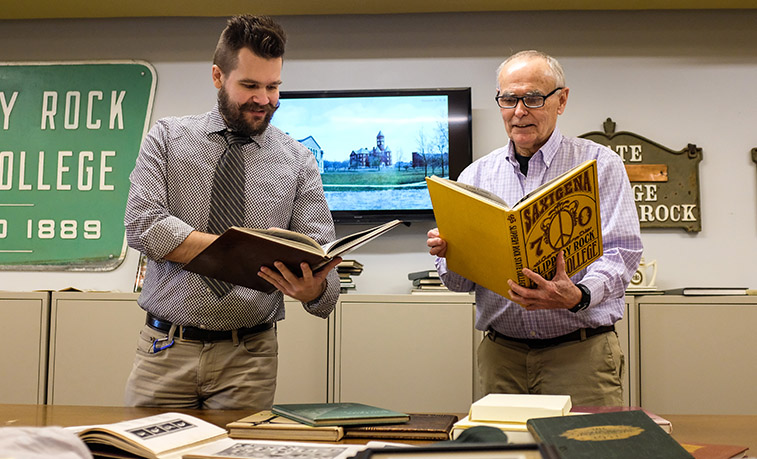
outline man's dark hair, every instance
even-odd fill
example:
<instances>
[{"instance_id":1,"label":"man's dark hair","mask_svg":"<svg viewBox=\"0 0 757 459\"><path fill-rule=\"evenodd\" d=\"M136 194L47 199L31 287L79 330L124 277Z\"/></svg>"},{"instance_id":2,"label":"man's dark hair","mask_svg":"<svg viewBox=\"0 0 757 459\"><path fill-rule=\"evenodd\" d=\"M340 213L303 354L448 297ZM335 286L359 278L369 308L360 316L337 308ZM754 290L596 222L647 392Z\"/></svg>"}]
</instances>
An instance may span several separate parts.
<instances>
[{"instance_id":1,"label":"man's dark hair","mask_svg":"<svg viewBox=\"0 0 757 459\"><path fill-rule=\"evenodd\" d=\"M282 27L271 18L266 16L239 15L231 18L227 21L227 25L220 37L214 54L213 63L219 67L223 73L227 74L237 67L238 51L243 48L248 48L257 56L268 59L283 57L286 41L286 36Z\"/></svg>"}]
</instances>

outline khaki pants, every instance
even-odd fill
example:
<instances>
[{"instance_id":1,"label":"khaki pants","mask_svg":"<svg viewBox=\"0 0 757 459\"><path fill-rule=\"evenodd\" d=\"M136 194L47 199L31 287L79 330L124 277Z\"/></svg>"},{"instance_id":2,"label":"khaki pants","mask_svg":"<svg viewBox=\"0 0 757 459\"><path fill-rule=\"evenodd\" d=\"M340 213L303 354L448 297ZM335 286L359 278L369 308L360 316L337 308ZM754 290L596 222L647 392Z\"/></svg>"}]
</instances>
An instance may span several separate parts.
<instances>
[{"instance_id":1,"label":"khaki pants","mask_svg":"<svg viewBox=\"0 0 757 459\"><path fill-rule=\"evenodd\" d=\"M621 381L624 369L624 358L616 332L608 332L591 337L582 341L575 341L542 349L531 349L527 345L498 338L496 342L488 337L484 338L478 349L478 367L484 394L495 393L571 395L572 405L617 406L623 405Z\"/></svg>"},{"instance_id":2,"label":"khaki pants","mask_svg":"<svg viewBox=\"0 0 757 459\"><path fill-rule=\"evenodd\" d=\"M158 406L170 408L243 409L253 412L271 408L275 394L278 358L278 347L275 328L256 334L243 337L236 345L232 340L210 342L182 340L176 336L173 346L154 352L153 341L160 340L157 347L168 343L166 333L155 330L145 325L141 331L133 368L126 385L125 402L127 406Z\"/></svg>"}]
</instances>

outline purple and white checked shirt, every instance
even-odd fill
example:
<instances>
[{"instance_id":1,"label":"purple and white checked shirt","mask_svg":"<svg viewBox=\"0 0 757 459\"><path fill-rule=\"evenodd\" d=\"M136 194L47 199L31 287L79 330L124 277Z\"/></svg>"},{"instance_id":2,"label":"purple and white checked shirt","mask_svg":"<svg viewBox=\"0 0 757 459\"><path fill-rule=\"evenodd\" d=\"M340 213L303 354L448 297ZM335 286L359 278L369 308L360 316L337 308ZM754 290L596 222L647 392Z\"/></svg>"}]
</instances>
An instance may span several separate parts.
<instances>
[{"instance_id":1,"label":"purple and white checked shirt","mask_svg":"<svg viewBox=\"0 0 757 459\"><path fill-rule=\"evenodd\" d=\"M524 176L515 157L512 142L477 160L462 172L458 180L490 191L512 204L543 183L588 160L597 159L604 255L571 278L574 282L582 282L591 292L591 307L577 313L566 310L542 310L528 311L505 298L447 269L445 259L437 257L436 266L446 286L452 291L476 291L476 328L483 331L491 329L510 337L544 339L569 333L578 329L611 325L623 317L625 290L640 261L642 250L639 222L629 181L621 158L610 149L586 139L565 137L556 129L545 144L529 161L528 175Z\"/></svg>"},{"instance_id":2,"label":"purple and white checked shirt","mask_svg":"<svg viewBox=\"0 0 757 459\"><path fill-rule=\"evenodd\" d=\"M215 166L226 147L221 132L227 128L216 106L212 111L201 115L163 118L155 124L144 140L131 177L131 186L125 214L125 221L128 245L147 255L149 259L142 292L138 300L141 307L155 316L178 324L217 330L228 330L281 320L284 316L283 296L279 291L269 294L238 286L220 300L212 293L199 275L183 270L183 264L167 261L163 257L180 245L192 230L206 231ZM244 226L259 228L280 227L306 234L322 244L334 240L335 234L332 218L324 196L320 175L314 156L308 149L272 125L241 148L245 158L245 209ZM339 280L335 269L328 276L328 286L321 298L304 306L309 313L325 318L333 309L339 296Z\"/></svg>"}]
</instances>

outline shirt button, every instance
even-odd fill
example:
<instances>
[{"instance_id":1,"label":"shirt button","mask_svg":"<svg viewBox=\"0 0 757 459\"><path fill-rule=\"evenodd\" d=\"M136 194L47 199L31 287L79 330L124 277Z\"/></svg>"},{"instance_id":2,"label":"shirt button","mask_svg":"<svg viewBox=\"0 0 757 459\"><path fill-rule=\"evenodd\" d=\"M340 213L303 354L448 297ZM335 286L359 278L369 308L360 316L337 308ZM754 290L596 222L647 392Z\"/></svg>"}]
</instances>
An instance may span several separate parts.
<instances>
[{"instance_id":1,"label":"shirt button","mask_svg":"<svg viewBox=\"0 0 757 459\"><path fill-rule=\"evenodd\" d=\"M534 337L535 335L536 337L536 332L534 331L530 331L530 336Z\"/></svg>"},{"instance_id":2,"label":"shirt button","mask_svg":"<svg viewBox=\"0 0 757 459\"><path fill-rule=\"evenodd\" d=\"M199 328L204 329L208 328L205 326L207 325L200 325Z\"/></svg>"}]
</instances>

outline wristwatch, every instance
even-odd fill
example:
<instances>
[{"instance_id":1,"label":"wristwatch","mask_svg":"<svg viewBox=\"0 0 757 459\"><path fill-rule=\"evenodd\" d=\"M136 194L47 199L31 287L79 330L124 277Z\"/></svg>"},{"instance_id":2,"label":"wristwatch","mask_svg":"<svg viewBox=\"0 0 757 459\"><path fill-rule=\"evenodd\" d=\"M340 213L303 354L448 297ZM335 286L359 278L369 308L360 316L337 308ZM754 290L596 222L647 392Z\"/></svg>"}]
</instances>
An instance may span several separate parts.
<instances>
[{"instance_id":1,"label":"wristwatch","mask_svg":"<svg viewBox=\"0 0 757 459\"><path fill-rule=\"evenodd\" d=\"M589 307L591 299L591 293L588 288L584 285L580 283L575 284L581 291L582 295L581 299L578 304L568 310L572 311L570 312L576 313Z\"/></svg>"}]
</instances>

